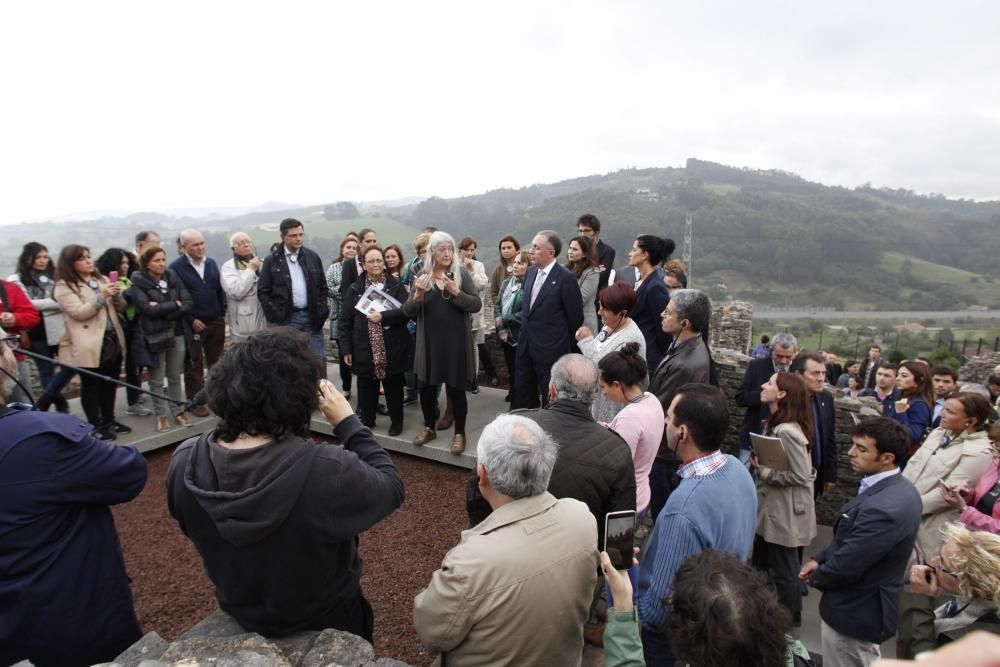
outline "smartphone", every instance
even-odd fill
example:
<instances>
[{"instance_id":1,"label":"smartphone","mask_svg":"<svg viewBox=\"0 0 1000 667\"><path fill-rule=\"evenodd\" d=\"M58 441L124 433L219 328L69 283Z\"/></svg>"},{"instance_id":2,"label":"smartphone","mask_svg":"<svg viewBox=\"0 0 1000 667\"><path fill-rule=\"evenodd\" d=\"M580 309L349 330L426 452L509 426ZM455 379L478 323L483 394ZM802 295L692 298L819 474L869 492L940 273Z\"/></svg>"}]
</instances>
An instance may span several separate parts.
<instances>
[{"instance_id":1,"label":"smartphone","mask_svg":"<svg viewBox=\"0 0 1000 667\"><path fill-rule=\"evenodd\" d=\"M110 271L108 277L109 281L113 284L119 281L119 272L117 271Z\"/></svg>"},{"instance_id":2,"label":"smartphone","mask_svg":"<svg viewBox=\"0 0 1000 667\"><path fill-rule=\"evenodd\" d=\"M607 513L605 520L604 542L603 550L607 552L613 566L617 570L626 570L632 567L636 519L636 512L632 510Z\"/></svg>"},{"instance_id":3,"label":"smartphone","mask_svg":"<svg viewBox=\"0 0 1000 667\"><path fill-rule=\"evenodd\" d=\"M954 493L955 489L955 488L947 483L943 480L939 480L939 484L949 493Z\"/></svg>"}]
</instances>

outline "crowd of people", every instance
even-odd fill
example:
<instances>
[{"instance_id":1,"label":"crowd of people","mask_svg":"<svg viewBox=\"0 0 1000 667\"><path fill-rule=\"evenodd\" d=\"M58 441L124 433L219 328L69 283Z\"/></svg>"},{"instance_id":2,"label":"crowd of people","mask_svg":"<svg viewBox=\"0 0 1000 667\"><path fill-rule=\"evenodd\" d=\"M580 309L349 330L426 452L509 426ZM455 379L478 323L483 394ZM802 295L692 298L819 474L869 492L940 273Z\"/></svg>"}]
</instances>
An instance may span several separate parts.
<instances>
[{"instance_id":1,"label":"crowd of people","mask_svg":"<svg viewBox=\"0 0 1000 667\"><path fill-rule=\"evenodd\" d=\"M797 633L808 586L819 591L824 665L869 665L880 657L880 643L898 635L898 656L925 654L978 628L1000 633L1000 484L995 414L989 400L972 391L956 391L954 370L911 359L894 366L876 355L858 370L884 414L857 422L847 455L861 482L856 495L838 510L832 542L806 560L803 552L817 536L816 501L839 480L833 387L841 378L821 353L799 350L795 337L782 332L757 347L734 400L745 409L737 457L722 451L731 419L708 343L712 304L670 256L674 242L645 234L634 239L627 267L613 268L615 252L600 239L600 220L585 214L561 264L563 241L555 231L538 231L525 252L514 236L500 239L500 262L490 273L476 257L477 242L428 227L417 236L410 261L398 245L381 246L372 228L344 238L330 267L304 244L304 224L291 218L280 222L280 241L261 259L244 232L231 237L233 256L218 268L196 229L182 232L173 263L153 232L138 235L135 253L112 248L95 263L85 246L62 248L53 274L45 247L26 244L15 281L4 282L3 367L24 376L11 348L29 349L64 366L47 369L37 410L24 410L16 390L6 394L0 448L0 564L6 583L0 592L0 663L29 658L37 664L86 664L110 659L138 638L139 629L108 505L130 501L145 484L145 462L135 449L107 443L129 429L114 419L115 385L99 377L126 374L130 414L156 417L159 431L214 413L218 426L176 448L167 475L168 511L200 553L220 606L246 630L277 637L307 629L339 628L371 640L377 622L362 590L358 535L403 504L404 481L372 433L378 414L388 415L390 436L402 432L405 405L419 402L423 426L412 443L422 447L452 427L451 453L465 451L469 395L478 391L479 366L495 385L485 333L495 329L511 374L510 412L493 419L479 437L466 500L470 526L413 603L413 624L419 639L447 665L579 665L585 640L603 647L607 665L810 665ZM608 515L634 515L634 559L616 568L604 550ZM80 368L83 421L66 413L61 390ZM340 445L310 442L309 419L317 409L327 418ZM340 389L326 379L326 327L338 345ZM150 411L139 399L143 371L155 396Z\"/></svg>"}]
</instances>

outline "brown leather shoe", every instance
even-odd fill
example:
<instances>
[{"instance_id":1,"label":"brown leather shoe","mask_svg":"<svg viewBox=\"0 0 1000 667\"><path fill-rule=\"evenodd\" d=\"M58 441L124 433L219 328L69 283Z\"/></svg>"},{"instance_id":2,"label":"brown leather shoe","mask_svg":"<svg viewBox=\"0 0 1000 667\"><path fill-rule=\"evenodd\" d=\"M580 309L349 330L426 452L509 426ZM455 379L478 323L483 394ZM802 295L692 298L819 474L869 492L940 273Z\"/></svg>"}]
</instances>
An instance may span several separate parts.
<instances>
[{"instance_id":1,"label":"brown leather shoe","mask_svg":"<svg viewBox=\"0 0 1000 667\"><path fill-rule=\"evenodd\" d=\"M161 416L157 416L157 432L168 432L170 429L170 425L168 417L164 415L159 415Z\"/></svg>"},{"instance_id":2,"label":"brown leather shoe","mask_svg":"<svg viewBox=\"0 0 1000 667\"><path fill-rule=\"evenodd\" d=\"M175 419L178 424L185 427L189 427L193 426L193 422L186 412L183 412L175 415Z\"/></svg>"},{"instance_id":3,"label":"brown leather shoe","mask_svg":"<svg viewBox=\"0 0 1000 667\"><path fill-rule=\"evenodd\" d=\"M436 439L436 431L430 428L425 427L413 440L413 445L418 446L422 446L432 440Z\"/></svg>"},{"instance_id":4,"label":"brown leather shoe","mask_svg":"<svg viewBox=\"0 0 1000 667\"><path fill-rule=\"evenodd\" d=\"M457 434L453 436L450 447L450 452L455 455L458 455L464 452L466 444L466 440L465 435Z\"/></svg>"},{"instance_id":5,"label":"brown leather shoe","mask_svg":"<svg viewBox=\"0 0 1000 667\"><path fill-rule=\"evenodd\" d=\"M197 417L201 418L208 417L210 413L206 407L202 405L198 405L191 410L192 414Z\"/></svg>"}]
</instances>

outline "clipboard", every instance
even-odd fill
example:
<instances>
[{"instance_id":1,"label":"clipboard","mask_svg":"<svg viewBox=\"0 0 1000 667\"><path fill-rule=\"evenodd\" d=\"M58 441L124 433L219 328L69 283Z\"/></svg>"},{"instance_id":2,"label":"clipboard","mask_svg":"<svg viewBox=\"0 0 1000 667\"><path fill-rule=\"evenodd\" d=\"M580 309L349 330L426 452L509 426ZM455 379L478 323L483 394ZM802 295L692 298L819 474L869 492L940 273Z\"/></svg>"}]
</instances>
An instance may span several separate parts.
<instances>
[{"instance_id":1,"label":"clipboard","mask_svg":"<svg viewBox=\"0 0 1000 667\"><path fill-rule=\"evenodd\" d=\"M753 450L761 466L767 467L779 471L789 471L789 465L788 459L781 442L780 438L751 433L750 436Z\"/></svg>"}]
</instances>

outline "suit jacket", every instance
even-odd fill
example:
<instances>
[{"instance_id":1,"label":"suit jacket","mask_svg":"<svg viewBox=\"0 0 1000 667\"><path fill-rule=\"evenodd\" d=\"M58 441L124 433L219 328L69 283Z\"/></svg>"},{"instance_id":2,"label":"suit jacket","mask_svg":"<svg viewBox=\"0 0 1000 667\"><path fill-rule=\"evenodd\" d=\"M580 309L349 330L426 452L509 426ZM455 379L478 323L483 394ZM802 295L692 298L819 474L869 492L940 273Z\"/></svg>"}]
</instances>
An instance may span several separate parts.
<instances>
[{"instance_id":1,"label":"suit jacket","mask_svg":"<svg viewBox=\"0 0 1000 667\"><path fill-rule=\"evenodd\" d=\"M811 575L810 584L823 592L820 604L820 617L836 631L851 638L879 644L895 634L897 622L897 597L903 586L904 575L920 525L921 505L920 496L913 484L899 473L880 481L841 507L834 526L834 542L813 557L821 566Z\"/></svg>"},{"instance_id":2,"label":"suit jacket","mask_svg":"<svg viewBox=\"0 0 1000 667\"><path fill-rule=\"evenodd\" d=\"M825 483L836 482L838 478L837 463L837 444L835 438L835 417L836 409L833 397L829 391L824 389L820 393L811 395L811 402L817 406L820 417L818 426L819 436L819 450L817 459L817 447L813 447L813 464L817 470L816 484L818 493L822 493Z\"/></svg>"},{"instance_id":3,"label":"suit jacket","mask_svg":"<svg viewBox=\"0 0 1000 667\"><path fill-rule=\"evenodd\" d=\"M572 351L575 344L575 333L583 322L582 296L575 275L555 261L533 305L531 299L538 268L533 266L528 269L524 282L524 293L522 305L521 330L517 348L517 360L527 357L536 365L550 366L561 356Z\"/></svg>"},{"instance_id":4,"label":"suit jacket","mask_svg":"<svg viewBox=\"0 0 1000 667\"><path fill-rule=\"evenodd\" d=\"M672 337L662 329L662 314L670 299L669 293L663 280L663 272L657 268L645 279L636 291L636 303L629 315L636 323L642 332L646 341L646 359L648 368L655 369L672 342Z\"/></svg>"},{"instance_id":5,"label":"suit jacket","mask_svg":"<svg viewBox=\"0 0 1000 667\"><path fill-rule=\"evenodd\" d=\"M257 291L258 299L269 324L284 325L290 321L293 307L292 298L292 285L283 244L265 259L259 275ZM311 327L315 331L320 331L329 314L329 293L322 261L317 253L303 246L299 251L299 263L302 267L307 290L308 313ZM348 273L345 264L343 278L348 287L354 283L347 283Z\"/></svg>"},{"instance_id":6,"label":"suit jacket","mask_svg":"<svg viewBox=\"0 0 1000 667\"><path fill-rule=\"evenodd\" d=\"M598 256L599 264L606 268L600 274L598 289L598 293L602 289L608 285L610 274L613 269L613 265L616 255L616 251L602 240L598 240L596 251Z\"/></svg>"},{"instance_id":7,"label":"suit jacket","mask_svg":"<svg viewBox=\"0 0 1000 667\"><path fill-rule=\"evenodd\" d=\"M681 386L690 382L709 383L711 375L711 364L708 350L701 336L695 336L673 347L651 374L648 390L659 398L665 414ZM666 445L666 430L665 428L657 458L663 458L677 461L676 457Z\"/></svg>"},{"instance_id":8,"label":"suit jacket","mask_svg":"<svg viewBox=\"0 0 1000 667\"><path fill-rule=\"evenodd\" d=\"M357 258L353 258L342 262L342 278L340 286L340 292L342 296L346 298L348 291L361 274L365 273L364 269L358 270L357 262ZM414 258L411 262L420 258Z\"/></svg>"},{"instance_id":9,"label":"suit jacket","mask_svg":"<svg viewBox=\"0 0 1000 667\"><path fill-rule=\"evenodd\" d=\"M174 271L187 288L192 300L192 306L190 312L190 317L199 319L205 322L218 318L223 317L226 311L226 298L221 283L221 272L214 259L207 256L204 260L204 279L200 276L187 256L183 254L169 265L170 269Z\"/></svg>"},{"instance_id":10,"label":"suit jacket","mask_svg":"<svg viewBox=\"0 0 1000 667\"><path fill-rule=\"evenodd\" d=\"M768 358L750 360L743 378L735 394L736 405L747 408L739 432L739 444L742 449L751 449L750 432L762 433L762 420L769 414L761 402L761 386L768 381L775 372L773 359Z\"/></svg>"},{"instance_id":11,"label":"suit jacket","mask_svg":"<svg viewBox=\"0 0 1000 667\"><path fill-rule=\"evenodd\" d=\"M863 385L863 388L869 388L875 386L876 375L878 368L885 363L881 356L874 364L869 357L865 359L860 367L858 376Z\"/></svg>"},{"instance_id":12,"label":"suit jacket","mask_svg":"<svg viewBox=\"0 0 1000 667\"><path fill-rule=\"evenodd\" d=\"M466 665L581 665L584 624L587 618L597 573L596 522L585 505L575 499L558 499L546 492L536 496L518 499L499 507L485 521L462 533L460 543L446 554L441 567L432 576L429 586L414 599L413 624L422 642L432 650L447 654L437 663L455 667Z\"/></svg>"}]
</instances>

